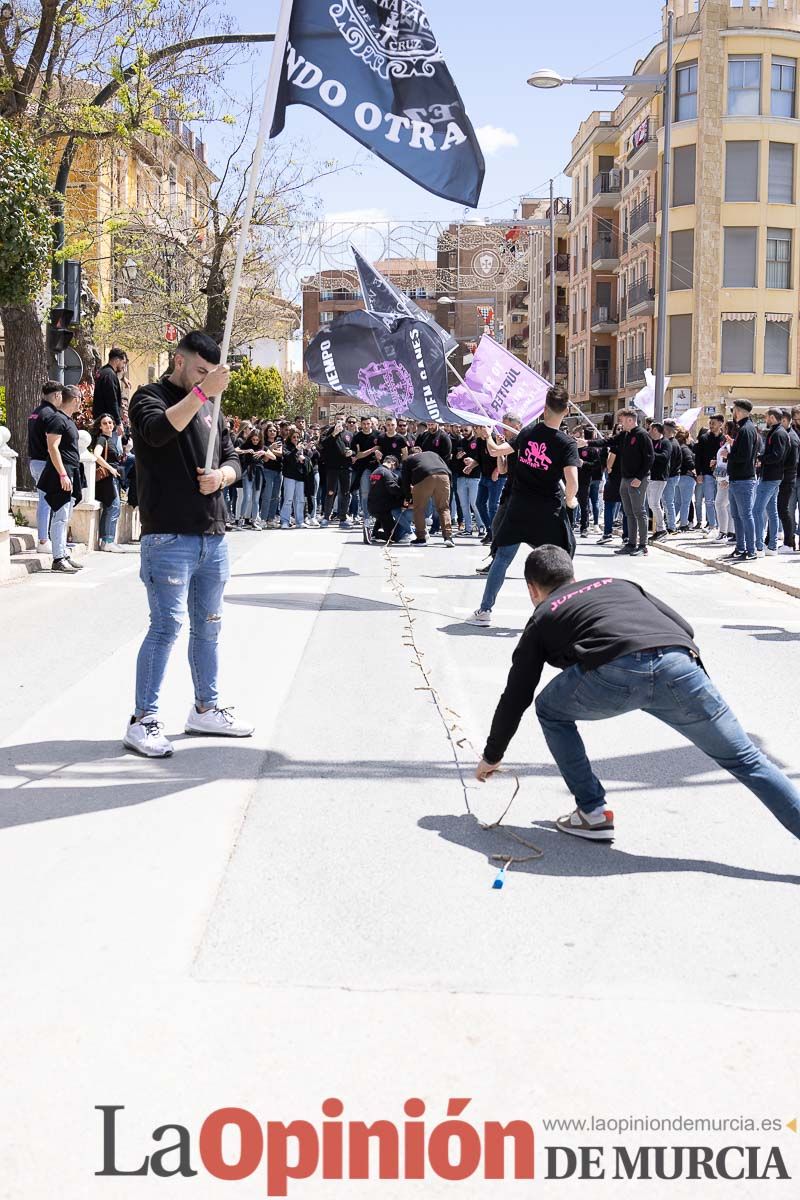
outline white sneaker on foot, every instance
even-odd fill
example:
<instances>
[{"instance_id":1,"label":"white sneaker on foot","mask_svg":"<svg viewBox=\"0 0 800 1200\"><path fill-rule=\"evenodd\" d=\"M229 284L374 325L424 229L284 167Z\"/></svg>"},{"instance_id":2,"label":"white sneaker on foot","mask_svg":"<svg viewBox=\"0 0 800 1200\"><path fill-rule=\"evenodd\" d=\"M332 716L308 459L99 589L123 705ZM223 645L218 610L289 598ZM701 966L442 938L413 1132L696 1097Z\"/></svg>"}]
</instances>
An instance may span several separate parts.
<instances>
[{"instance_id":1,"label":"white sneaker on foot","mask_svg":"<svg viewBox=\"0 0 800 1200\"><path fill-rule=\"evenodd\" d=\"M48 539L46 542L38 541L36 545L36 553L48 555L52 555L52 544Z\"/></svg>"},{"instance_id":2,"label":"white sneaker on foot","mask_svg":"<svg viewBox=\"0 0 800 1200\"><path fill-rule=\"evenodd\" d=\"M558 818L556 824L559 831L588 840L603 841L614 841L614 813L606 807L591 813L586 813L576 808L571 814Z\"/></svg>"},{"instance_id":3,"label":"white sneaker on foot","mask_svg":"<svg viewBox=\"0 0 800 1200\"><path fill-rule=\"evenodd\" d=\"M778 549L777 553L780 555L794 555L795 551L792 547L787 545L783 545Z\"/></svg>"},{"instance_id":4,"label":"white sneaker on foot","mask_svg":"<svg viewBox=\"0 0 800 1200\"><path fill-rule=\"evenodd\" d=\"M123 739L123 745L127 748L144 757L153 758L163 758L172 756L174 752L173 746L163 734L163 726L154 715L149 715L138 721L131 719Z\"/></svg>"},{"instance_id":5,"label":"white sneaker on foot","mask_svg":"<svg viewBox=\"0 0 800 1200\"><path fill-rule=\"evenodd\" d=\"M251 736L254 731L254 727L234 717L232 708L217 707L204 713L199 713L194 704L187 718L185 729L186 734L233 737L241 738Z\"/></svg>"},{"instance_id":6,"label":"white sneaker on foot","mask_svg":"<svg viewBox=\"0 0 800 1200\"><path fill-rule=\"evenodd\" d=\"M465 623L476 626L487 627L491 625L491 612L478 609L472 615L465 619Z\"/></svg>"},{"instance_id":7,"label":"white sneaker on foot","mask_svg":"<svg viewBox=\"0 0 800 1200\"><path fill-rule=\"evenodd\" d=\"M112 542L104 542L100 544L100 550L104 552L115 553L123 553L125 552L122 546Z\"/></svg>"}]
</instances>

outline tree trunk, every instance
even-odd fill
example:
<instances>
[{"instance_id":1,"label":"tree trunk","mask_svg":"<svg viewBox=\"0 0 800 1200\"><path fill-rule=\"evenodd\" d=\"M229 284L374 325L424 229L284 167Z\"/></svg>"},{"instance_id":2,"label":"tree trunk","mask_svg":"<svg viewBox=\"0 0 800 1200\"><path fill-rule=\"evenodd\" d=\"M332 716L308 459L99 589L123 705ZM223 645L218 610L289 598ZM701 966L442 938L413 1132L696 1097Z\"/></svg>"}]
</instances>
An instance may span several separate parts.
<instances>
[{"instance_id":1,"label":"tree trunk","mask_svg":"<svg viewBox=\"0 0 800 1200\"><path fill-rule=\"evenodd\" d=\"M206 291L207 295L207 303L205 323L203 331L218 344L222 342L227 315L228 303L228 296L225 278L220 265L216 260L216 254L210 267Z\"/></svg>"},{"instance_id":2,"label":"tree trunk","mask_svg":"<svg viewBox=\"0 0 800 1200\"><path fill-rule=\"evenodd\" d=\"M33 302L24 305L0 307L0 319L3 325L5 348L6 400L6 419L11 435L10 445L19 455L17 466L17 484L22 490L33 486L28 474L27 423L29 414L40 403L42 386L48 376L48 366L41 325Z\"/></svg>"}]
</instances>

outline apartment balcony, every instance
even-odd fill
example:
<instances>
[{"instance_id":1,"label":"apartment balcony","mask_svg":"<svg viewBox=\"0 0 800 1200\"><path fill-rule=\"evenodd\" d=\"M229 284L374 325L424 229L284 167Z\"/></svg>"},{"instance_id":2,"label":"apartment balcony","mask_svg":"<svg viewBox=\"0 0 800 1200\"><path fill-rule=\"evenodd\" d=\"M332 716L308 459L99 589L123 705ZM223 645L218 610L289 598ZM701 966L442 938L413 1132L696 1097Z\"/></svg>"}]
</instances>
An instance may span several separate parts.
<instances>
[{"instance_id":1,"label":"apartment balcony","mask_svg":"<svg viewBox=\"0 0 800 1200\"><path fill-rule=\"evenodd\" d=\"M632 210L630 217L630 236L632 241L639 244L648 243L654 243L656 238L656 216L654 202L647 198Z\"/></svg>"},{"instance_id":2,"label":"apartment balcony","mask_svg":"<svg viewBox=\"0 0 800 1200\"><path fill-rule=\"evenodd\" d=\"M645 277L637 281L628 288L628 317L653 315L655 307L655 292L650 279Z\"/></svg>"},{"instance_id":3,"label":"apartment balcony","mask_svg":"<svg viewBox=\"0 0 800 1200\"><path fill-rule=\"evenodd\" d=\"M555 360L555 382L568 375L568 359L558 355ZM543 364L542 373L545 379L550 379L550 364L549 360L545 360Z\"/></svg>"},{"instance_id":4,"label":"apartment balcony","mask_svg":"<svg viewBox=\"0 0 800 1200\"><path fill-rule=\"evenodd\" d=\"M594 178L592 203L597 204L604 204L608 206L613 206L619 196L622 186L622 174L620 170L615 169L608 171L602 171Z\"/></svg>"},{"instance_id":5,"label":"apartment balcony","mask_svg":"<svg viewBox=\"0 0 800 1200\"><path fill-rule=\"evenodd\" d=\"M567 305L561 305L557 304L555 315L557 332L563 333L567 331L567 327L569 319L569 311ZM551 314L549 308L545 313L544 323L546 328L550 328L551 318Z\"/></svg>"},{"instance_id":6,"label":"apartment balcony","mask_svg":"<svg viewBox=\"0 0 800 1200\"><path fill-rule=\"evenodd\" d=\"M607 305L595 305L592 310L591 332L596 333L603 333L616 332L619 323L618 318L614 310Z\"/></svg>"},{"instance_id":7,"label":"apartment balcony","mask_svg":"<svg viewBox=\"0 0 800 1200\"><path fill-rule=\"evenodd\" d=\"M590 379L589 394L593 396L600 396L615 395L617 390L614 381L614 374L610 366L596 368L591 371Z\"/></svg>"},{"instance_id":8,"label":"apartment balcony","mask_svg":"<svg viewBox=\"0 0 800 1200\"><path fill-rule=\"evenodd\" d=\"M624 390L626 386L625 377L625 365L621 364L619 367L619 390Z\"/></svg>"},{"instance_id":9,"label":"apartment balcony","mask_svg":"<svg viewBox=\"0 0 800 1200\"><path fill-rule=\"evenodd\" d=\"M626 169L633 171L649 171L656 168L658 160L657 126L652 117L646 117L633 133L631 147L626 160Z\"/></svg>"},{"instance_id":10,"label":"apartment balcony","mask_svg":"<svg viewBox=\"0 0 800 1200\"><path fill-rule=\"evenodd\" d=\"M645 380L644 372L647 365L647 360L643 357L629 360L625 368L625 386L644 384Z\"/></svg>"},{"instance_id":11,"label":"apartment balcony","mask_svg":"<svg viewBox=\"0 0 800 1200\"><path fill-rule=\"evenodd\" d=\"M555 257L556 261L555 266L556 274L568 274L570 270L570 256L565 253L558 253ZM551 272L551 265L549 260L545 267L545 277L549 279Z\"/></svg>"},{"instance_id":12,"label":"apartment balcony","mask_svg":"<svg viewBox=\"0 0 800 1200\"><path fill-rule=\"evenodd\" d=\"M599 272L612 272L619 264L619 252L617 239L612 235L603 235L595 242L592 249L592 269Z\"/></svg>"}]
</instances>

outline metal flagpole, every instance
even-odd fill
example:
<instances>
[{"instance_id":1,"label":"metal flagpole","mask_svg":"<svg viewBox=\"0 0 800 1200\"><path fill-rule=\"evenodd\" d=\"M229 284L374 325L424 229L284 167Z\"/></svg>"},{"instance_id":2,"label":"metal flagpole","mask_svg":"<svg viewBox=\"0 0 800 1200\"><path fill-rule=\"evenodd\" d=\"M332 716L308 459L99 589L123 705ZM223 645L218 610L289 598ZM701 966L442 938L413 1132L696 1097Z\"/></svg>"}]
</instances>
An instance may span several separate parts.
<instances>
[{"instance_id":1,"label":"metal flagpole","mask_svg":"<svg viewBox=\"0 0 800 1200\"><path fill-rule=\"evenodd\" d=\"M656 337L656 359L654 419L658 422L663 421L664 413L666 362L668 281L670 258L670 193L672 130L674 34L674 14L670 8L667 19L667 61L663 105L664 140L661 185L661 229L659 262L658 315Z\"/></svg>"},{"instance_id":2,"label":"metal flagpole","mask_svg":"<svg viewBox=\"0 0 800 1200\"><path fill-rule=\"evenodd\" d=\"M251 167L250 183L238 241L237 252L232 278L221 351L221 364L227 363L232 335L233 324L254 207L264 146L268 138L278 95L288 37L293 4L293 0L282 0L278 21L268 79L266 86L259 130ZM222 400L221 395L215 398L205 463L205 472L211 471Z\"/></svg>"},{"instance_id":3,"label":"metal flagpole","mask_svg":"<svg viewBox=\"0 0 800 1200\"><path fill-rule=\"evenodd\" d=\"M556 375L556 256L555 233L554 194L554 182L551 178L550 183L550 327L550 379L551 385L555 385Z\"/></svg>"}]
</instances>

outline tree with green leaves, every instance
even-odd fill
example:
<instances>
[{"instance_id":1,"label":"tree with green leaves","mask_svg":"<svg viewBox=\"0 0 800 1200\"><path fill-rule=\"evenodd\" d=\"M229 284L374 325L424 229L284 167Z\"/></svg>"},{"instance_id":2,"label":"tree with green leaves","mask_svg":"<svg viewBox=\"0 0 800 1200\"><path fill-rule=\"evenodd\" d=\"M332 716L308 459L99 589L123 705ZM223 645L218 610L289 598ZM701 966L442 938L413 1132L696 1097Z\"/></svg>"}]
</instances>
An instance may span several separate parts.
<instances>
[{"instance_id":1,"label":"tree with green leaves","mask_svg":"<svg viewBox=\"0 0 800 1200\"><path fill-rule=\"evenodd\" d=\"M320 390L318 386L310 381L306 375L300 372L283 374L283 381L285 400L285 410L288 417L293 420L299 417L303 417L307 423L311 421L314 405L318 401Z\"/></svg>"},{"instance_id":2,"label":"tree with green leaves","mask_svg":"<svg viewBox=\"0 0 800 1200\"><path fill-rule=\"evenodd\" d=\"M224 410L226 415L247 419L254 417L260 420L274 419L284 411L284 388L280 373L275 367L266 368L252 365L246 360L241 366L232 372L231 379L224 395Z\"/></svg>"}]
</instances>

